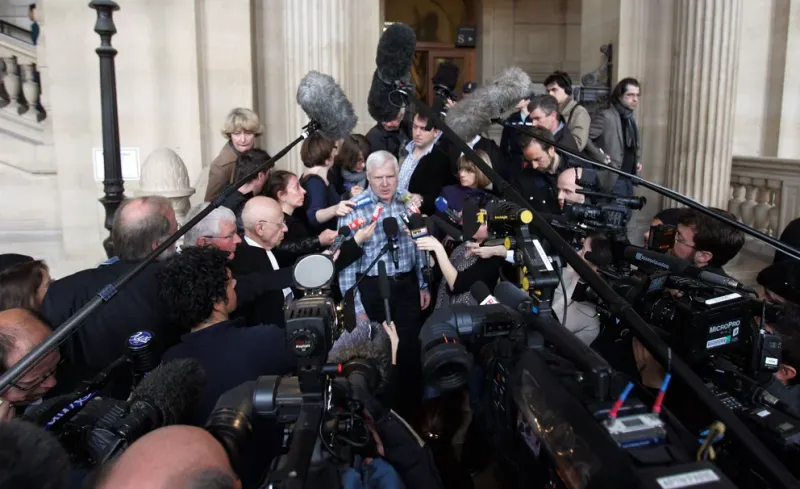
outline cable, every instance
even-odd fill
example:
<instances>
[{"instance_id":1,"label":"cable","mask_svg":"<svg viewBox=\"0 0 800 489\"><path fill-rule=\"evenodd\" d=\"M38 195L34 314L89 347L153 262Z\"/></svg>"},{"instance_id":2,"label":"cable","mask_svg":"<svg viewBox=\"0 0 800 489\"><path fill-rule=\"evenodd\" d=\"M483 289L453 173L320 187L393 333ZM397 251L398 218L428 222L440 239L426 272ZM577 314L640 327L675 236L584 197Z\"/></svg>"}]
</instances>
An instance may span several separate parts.
<instances>
[{"instance_id":1,"label":"cable","mask_svg":"<svg viewBox=\"0 0 800 489\"><path fill-rule=\"evenodd\" d=\"M618 411L623 405L634 386L634 382L628 382L628 383L618 399L613 405L609 413L609 418L613 420L617 418Z\"/></svg>"},{"instance_id":2,"label":"cable","mask_svg":"<svg viewBox=\"0 0 800 489\"><path fill-rule=\"evenodd\" d=\"M563 307L562 326L566 328L567 315L568 309L568 303L567 292L563 278L563 275L560 267L555 267L558 275L562 290L563 296Z\"/></svg>"},{"instance_id":3,"label":"cable","mask_svg":"<svg viewBox=\"0 0 800 489\"><path fill-rule=\"evenodd\" d=\"M712 460L716 459L716 453L711 445L719 439L716 438L723 436L726 429L724 424L718 421L714 421L708 430L708 435L699 449L697 453L697 460L699 461L711 459Z\"/></svg>"}]
</instances>

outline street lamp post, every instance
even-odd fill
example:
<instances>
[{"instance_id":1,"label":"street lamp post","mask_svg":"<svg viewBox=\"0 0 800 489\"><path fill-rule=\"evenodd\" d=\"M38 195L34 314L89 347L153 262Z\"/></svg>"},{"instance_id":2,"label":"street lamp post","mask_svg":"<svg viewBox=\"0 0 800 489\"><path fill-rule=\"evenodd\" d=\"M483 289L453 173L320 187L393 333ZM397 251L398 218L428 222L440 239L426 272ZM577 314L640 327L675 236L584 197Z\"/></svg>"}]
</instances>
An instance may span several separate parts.
<instances>
[{"instance_id":1,"label":"street lamp post","mask_svg":"<svg viewBox=\"0 0 800 489\"><path fill-rule=\"evenodd\" d=\"M91 0L89 7L96 10L97 18L94 30L100 37L102 43L96 50L100 63L100 73L103 144L104 178L103 182L105 195L100 200L105 209L105 218L104 227L110 232L113 226L114 215L124 198L124 183L122 178L121 159L116 86L115 63L114 59L117 53L111 44L111 38L117 32L113 20L113 12L120 9L117 3L111 0ZM110 235L103 241L103 245L109 258L115 256L114 246Z\"/></svg>"}]
</instances>

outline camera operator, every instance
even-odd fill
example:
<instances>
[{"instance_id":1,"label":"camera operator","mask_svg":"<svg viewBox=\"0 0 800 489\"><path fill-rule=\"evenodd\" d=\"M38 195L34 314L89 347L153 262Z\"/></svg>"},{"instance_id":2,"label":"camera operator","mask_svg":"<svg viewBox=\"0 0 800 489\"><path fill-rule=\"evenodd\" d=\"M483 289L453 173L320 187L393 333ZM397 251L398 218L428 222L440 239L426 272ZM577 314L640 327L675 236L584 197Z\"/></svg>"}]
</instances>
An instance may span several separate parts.
<instances>
[{"instance_id":1,"label":"camera operator","mask_svg":"<svg viewBox=\"0 0 800 489\"><path fill-rule=\"evenodd\" d=\"M788 303L800 306L800 262L793 260L785 260L773 264L763 269L757 276L757 283L763 287L762 299L774 304L784 304Z\"/></svg>"},{"instance_id":2,"label":"camera operator","mask_svg":"<svg viewBox=\"0 0 800 489\"><path fill-rule=\"evenodd\" d=\"M743 232L695 210L689 209L679 217L675 242L670 252L674 256L689 261L692 265L710 272L722 275L727 275L722 267L735 257L744 245L745 237ZM733 215L720 209L711 208L712 211L725 215L730 218L735 219Z\"/></svg>"},{"instance_id":3,"label":"camera operator","mask_svg":"<svg viewBox=\"0 0 800 489\"><path fill-rule=\"evenodd\" d=\"M595 304L578 300L575 296L575 291L580 282L580 277L571 266L566 266L562 271L562 276L566 290L567 320L564 326L584 343L590 345L598 335L600 330L600 319ZM612 258L611 242L603 234L594 234L584 238L582 248L579 254L595 271L601 266L605 266L611 262ZM552 309L559 321L563 322L565 297L561 288L556 288L552 304Z\"/></svg>"},{"instance_id":4,"label":"camera operator","mask_svg":"<svg viewBox=\"0 0 800 489\"><path fill-rule=\"evenodd\" d=\"M134 443L117 459L106 464L94 477L93 484L89 486L99 489L154 488L193 488L197 487L225 489L241 489L242 485L233 470L224 448L211 434L204 430L196 427L176 425L160 428L145 435Z\"/></svg>"},{"instance_id":5,"label":"camera operator","mask_svg":"<svg viewBox=\"0 0 800 489\"><path fill-rule=\"evenodd\" d=\"M660 211L652 218L651 225L644 234L644 242L647 247L650 240L652 228L667 226L676 227L678 224L681 217L686 210L685 208L668 208Z\"/></svg>"},{"instance_id":6,"label":"camera operator","mask_svg":"<svg viewBox=\"0 0 800 489\"><path fill-rule=\"evenodd\" d=\"M556 214L561 213L558 201L557 179L559 175L567 166L561 155L557 153L552 143L553 137L549 130L541 127L535 127L530 130L542 140L523 134L520 139L524 161L522 170L515 182L523 197L531 204L535 211Z\"/></svg>"},{"instance_id":7,"label":"camera operator","mask_svg":"<svg viewBox=\"0 0 800 489\"><path fill-rule=\"evenodd\" d=\"M283 331L275 326L260 325L244 328L240 321L230 320L230 314L236 309L237 301L235 290L236 280L232 278L225 252L212 247L190 247L165 263L158 275L159 295L168 306L173 327L184 332L179 343L167 351L162 358L164 362L179 358L196 358L205 371L207 379L201 402L195 407L192 418L193 424L202 425L221 394L235 386L263 375L284 375L294 371L296 364L295 356L285 347Z\"/></svg>"}]
</instances>

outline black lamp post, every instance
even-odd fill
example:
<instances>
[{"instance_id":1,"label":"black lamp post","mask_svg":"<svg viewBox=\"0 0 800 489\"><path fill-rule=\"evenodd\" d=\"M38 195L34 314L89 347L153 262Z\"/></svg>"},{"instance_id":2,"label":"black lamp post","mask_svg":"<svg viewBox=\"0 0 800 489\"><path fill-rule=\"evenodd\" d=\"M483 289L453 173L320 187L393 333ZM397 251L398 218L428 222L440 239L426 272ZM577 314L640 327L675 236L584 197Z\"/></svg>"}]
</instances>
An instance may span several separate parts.
<instances>
[{"instance_id":1,"label":"black lamp post","mask_svg":"<svg viewBox=\"0 0 800 489\"><path fill-rule=\"evenodd\" d=\"M96 50L100 60L100 74L103 142L104 177L104 197L98 200L103 204L106 213L104 227L110 232L112 228L114 215L124 198L124 183L122 177L120 140L119 132L115 70L115 58L117 51L111 46L111 38L117 32L113 20L113 12L120 9L117 3L111 0L92 0L89 4L90 8L95 9L97 13L97 19L94 29L101 39L101 45ZM102 242L109 258L115 256L114 247L110 235Z\"/></svg>"}]
</instances>

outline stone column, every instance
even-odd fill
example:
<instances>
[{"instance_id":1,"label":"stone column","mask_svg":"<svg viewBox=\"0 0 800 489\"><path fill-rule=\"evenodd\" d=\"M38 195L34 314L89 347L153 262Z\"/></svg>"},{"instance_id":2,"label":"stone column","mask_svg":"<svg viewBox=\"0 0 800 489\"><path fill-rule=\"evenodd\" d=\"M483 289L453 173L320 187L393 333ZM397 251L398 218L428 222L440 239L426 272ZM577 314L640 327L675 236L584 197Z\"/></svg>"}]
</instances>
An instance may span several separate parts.
<instances>
[{"instance_id":1,"label":"stone column","mask_svg":"<svg viewBox=\"0 0 800 489\"><path fill-rule=\"evenodd\" d=\"M798 52L800 48L800 2L791 1L789 7L789 15L786 45L786 56L780 123L780 129L777 156L781 158L800 159L800 141L797 140L800 133L800 90L796 81L800 78L800 66L797 62L792 60L793 54Z\"/></svg>"},{"instance_id":2,"label":"stone column","mask_svg":"<svg viewBox=\"0 0 800 489\"><path fill-rule=\"evenodd\" d=\"M266 128L267 150L273 154L298 137L308 118L297 104L295 98L300 80L310 71L315 70L332 76L343 89L354 108L359 120L354 132L364 134L376 123L368 114L366 101L375 67L375 56L381 29L380 0L270 0L268 9L260 2L256 2L256 45L257 77L264 91L258 94L259 113ZM278 163L278 167L300 174L304 168L299 158L299 145Z\"/></svg>"},{"instance_id":3,"label":"stone column","mask_svg":"<svg viewBox=\"0 0 800 489\"><path fill-rule=\"evenodd\" d=\"M670 82L671 102L668 130L667 165L667 186L706 205L727 208L731 167L733 122L739 52L742 0L675 0L673 30L674 42L673 69Z\"/></svg>"}]
</instances>

